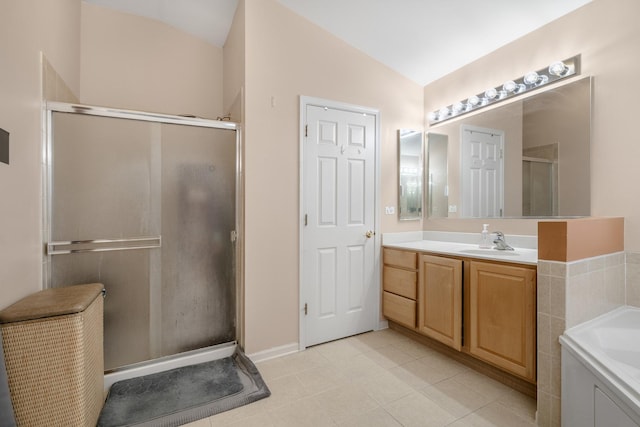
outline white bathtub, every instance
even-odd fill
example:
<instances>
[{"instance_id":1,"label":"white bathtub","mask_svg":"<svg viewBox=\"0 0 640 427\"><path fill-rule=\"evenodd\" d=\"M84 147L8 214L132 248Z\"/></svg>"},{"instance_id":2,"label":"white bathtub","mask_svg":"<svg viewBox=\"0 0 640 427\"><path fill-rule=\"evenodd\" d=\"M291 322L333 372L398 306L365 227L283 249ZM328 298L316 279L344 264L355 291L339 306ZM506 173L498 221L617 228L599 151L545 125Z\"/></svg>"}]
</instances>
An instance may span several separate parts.
<instances>
[{"instance_id":1,"label":"white bathtub","mask_svg":"<svg viewBox=\"0 0 640 427\"><path fill-rule=\"evenodd\" d=\"M567 330L560 338L562 349L562 423L563 427L608 426L640 426L640 309L631 307L621 307L597 318Z\"/></svg>"}]
</instances>

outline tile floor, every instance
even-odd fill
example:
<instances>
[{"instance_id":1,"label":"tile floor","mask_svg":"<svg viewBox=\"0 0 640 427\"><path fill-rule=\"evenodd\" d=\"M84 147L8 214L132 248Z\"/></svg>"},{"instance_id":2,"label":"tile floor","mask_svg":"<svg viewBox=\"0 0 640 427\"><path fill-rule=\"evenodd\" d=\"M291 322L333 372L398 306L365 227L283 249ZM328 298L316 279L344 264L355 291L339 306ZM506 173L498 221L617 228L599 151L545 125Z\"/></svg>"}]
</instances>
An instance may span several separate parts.
<instances>
[{"instance_id":1,"label":"tile floor","mask_svg":"<svg viewBox=\"0 0 640 427\"><path fill-rule=\"evenodd\" d=\"M187 425L193 427L240 426L280 427L295 426L395 426L507 427L535 426L535 400L478 373L390 329L386 329L312 347L302 352L258 363L257 366L272 393L269 398Z\"/></svg>"}]
</instances>

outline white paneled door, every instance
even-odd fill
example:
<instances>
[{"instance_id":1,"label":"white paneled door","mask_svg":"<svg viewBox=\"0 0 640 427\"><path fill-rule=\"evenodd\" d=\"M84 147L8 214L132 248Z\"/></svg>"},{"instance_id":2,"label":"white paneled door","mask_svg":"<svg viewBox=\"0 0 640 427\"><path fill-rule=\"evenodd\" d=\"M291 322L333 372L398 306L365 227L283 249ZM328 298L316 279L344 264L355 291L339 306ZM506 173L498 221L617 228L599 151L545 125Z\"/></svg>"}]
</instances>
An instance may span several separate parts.
<instances>
[{"instance_id":1,"label":"white paneled door","mask_svg":"<svg viewBox=\"0 0 640 427\"><path fill-rule=\"evenodd\" d=\"M379 301L375 268L375 199L376 115L342 109L307 104L303 106L305 127L302 150L302 271L301 275L303 344L309 346L375 329L378 318Z\"/></svg>"},{"instance_id":2,"label":"white paneled door","mask_svg":"<svg viewBox=\"0 0 640 427\"><path fill-rule=\"evenodd\" d=\"M503 178L503 168L504 132L499 130L486 129L463 125L461 129L462 146L461 151L461 208L463 217L502 217L504 205L503 200L504 185Z\"/></svg>"}]
</instances>

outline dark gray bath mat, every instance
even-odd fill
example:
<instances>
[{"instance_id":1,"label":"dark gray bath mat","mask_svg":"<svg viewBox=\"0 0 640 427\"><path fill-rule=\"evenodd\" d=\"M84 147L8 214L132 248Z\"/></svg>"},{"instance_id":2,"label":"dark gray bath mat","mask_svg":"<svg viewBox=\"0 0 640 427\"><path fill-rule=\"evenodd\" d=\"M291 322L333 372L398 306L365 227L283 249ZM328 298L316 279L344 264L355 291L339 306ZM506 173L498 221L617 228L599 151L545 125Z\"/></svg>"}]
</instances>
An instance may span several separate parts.
<instances>
[{"instance_id":1,"label":"dark gray bath mat","mask_svg":"<svg viewBox=\"0 0 640 427\"><path fill-rule=\"evenodd\" d=\"M178 426L247 404L269 396L270 392L255 366L239 349L233 356L136 378L116 382L111 387L98 421L98 427L133 426Z\"/></svg>"}]
</instances>

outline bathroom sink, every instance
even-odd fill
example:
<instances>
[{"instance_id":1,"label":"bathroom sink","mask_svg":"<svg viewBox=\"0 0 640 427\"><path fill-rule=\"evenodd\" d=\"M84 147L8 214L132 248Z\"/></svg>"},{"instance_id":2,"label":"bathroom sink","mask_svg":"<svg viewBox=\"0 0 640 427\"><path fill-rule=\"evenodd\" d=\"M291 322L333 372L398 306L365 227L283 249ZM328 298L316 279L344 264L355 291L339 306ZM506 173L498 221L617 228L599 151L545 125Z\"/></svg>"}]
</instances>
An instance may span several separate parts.
<instances>
[{"instance_id":1,"label":"bathroom sink","mask_svg":"<svg viewBox=\"0 0 640 427\"><path fill-rule=\"evenodd\" d=\"M519 256L519 253L515 251L488 249L465 249L458 252L465 254L479 255L488 256L507 256L505 257Z\"/></svg>"}]
</instances>

